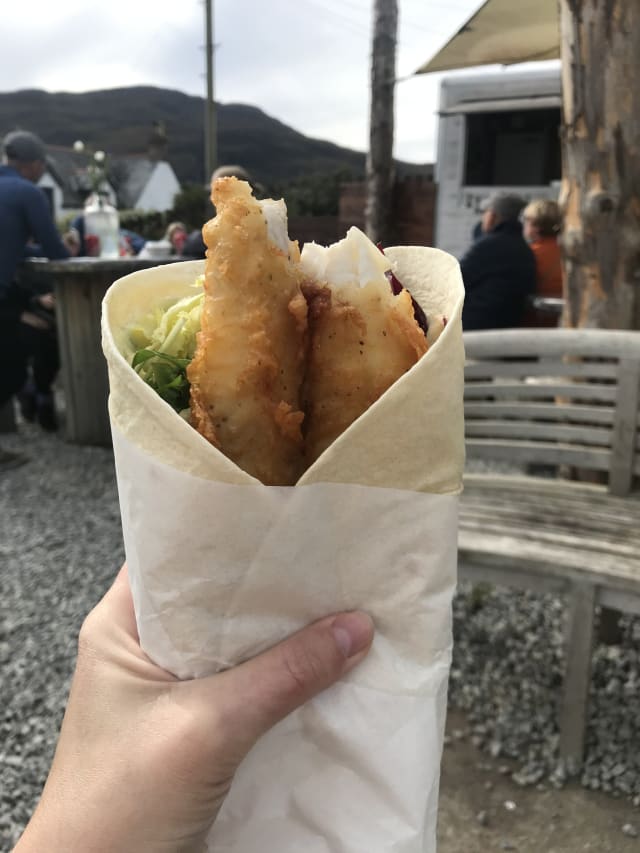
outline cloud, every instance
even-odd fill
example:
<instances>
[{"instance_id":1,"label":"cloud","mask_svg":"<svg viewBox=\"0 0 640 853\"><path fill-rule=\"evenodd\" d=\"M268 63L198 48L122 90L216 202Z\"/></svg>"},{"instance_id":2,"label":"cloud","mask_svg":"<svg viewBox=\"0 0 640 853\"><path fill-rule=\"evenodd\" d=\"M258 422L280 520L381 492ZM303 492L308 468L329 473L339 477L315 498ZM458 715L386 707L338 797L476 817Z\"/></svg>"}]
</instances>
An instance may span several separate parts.
<instances>
[{"instance_id":1,"label":"cloud","mask_svg":"<svg viewBox=\"0 0 640 853\"><path fill-rule=\"evenodd\" d=\"M216 72L215 89L217 100L252 104L304 133L363 150L368 143L371 0L270 0L269 4L250 0L218 0L215 9ZM201 95L205 93L204 14L202 2L157 4L157 0L118 0L87 6L85 0L66 0L58 5L45 0L28 0L3 15L3 89L28 88L79 91L145 84L166 87ZM397 71L407 75L433 53L479 4L480 0L458 0L452 9L446 0L402 0ZM396 156L422 161L433 158L438 81L424 77L398 85L396 117Z\"/></svg>"}]
</instances>

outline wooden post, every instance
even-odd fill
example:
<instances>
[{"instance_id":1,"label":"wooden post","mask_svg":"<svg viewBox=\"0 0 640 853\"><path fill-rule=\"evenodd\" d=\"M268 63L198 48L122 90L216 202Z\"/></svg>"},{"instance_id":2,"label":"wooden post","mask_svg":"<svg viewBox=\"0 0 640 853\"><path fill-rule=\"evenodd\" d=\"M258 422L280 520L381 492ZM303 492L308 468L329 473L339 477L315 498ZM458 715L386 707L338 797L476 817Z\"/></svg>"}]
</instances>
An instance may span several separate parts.
<instances>
[{"instance_id":1,"label":"wooden post","mask_svg":"<svg viewBox=\"0 0 640 853\"><path fill-rule=\"evenodd\" d=\"M204 183L208 188L217 160L217 144L216 111L214 96L214 46L213 35L214 21L213 0L205 0L205 36L207 96L205 106L205 174Z\"/></svg>"},{"instance_id":2,"label":"wooden post","mask_svg":"<svg viewBox=\"0 0 640 853\"><path fill-rule=\"evenodd\" d=\"M82 276L74 268L69 274L59 273L54 280L54 290L56 298L56 316L61 363L61 374L65 403L65 438L70 442L85 445L111 446L111 431L107 405L109 390L107 367L101 348L101 304L107 290L118 275L105 262L103 270L96 263L94 270ZM79 261L74 267L81 266Z\"/></svg>"},{"instance_id":3,"label":"wooden post","mask_svg":"<svg viewBox=\"0 0 640 853\"><path fill-rule=\"evenodd\" d=\"M366 167L367 177L367 196L365 210L365 227L367 235L375 242L384 241L389 238L393 182L394 99L398 8L397 0L374 0L374 14L371 71L370 141Z\"/></svg>"},{"instance_id":4,"label":"wooden post","mask_svg":"<svg viewBox=\"0 0 640 853\"><path fill-rule=\"evenodd\" d=\"M559 716L560 738L560 755L568 775L573 776L578 774L583 762L588 711L588 700L593 649L594 627L595 588L589 584L576 583L569 589L566 634L566 665Z\"/></svg>"},{"instance_id":5,"label":"wooden post","mask_svg":"<svg viewBox=\"0 0 640 853\"><path fill-rule=\"evenodd\" d=\"M640 48L640 3L636 0L559 0L560 17L564 119L563 128L563 181L561 199L565 220L563 239L566 297L563 325L624 329L640 329L640 88L637 77Z\"/></svg>"}]
</instances>

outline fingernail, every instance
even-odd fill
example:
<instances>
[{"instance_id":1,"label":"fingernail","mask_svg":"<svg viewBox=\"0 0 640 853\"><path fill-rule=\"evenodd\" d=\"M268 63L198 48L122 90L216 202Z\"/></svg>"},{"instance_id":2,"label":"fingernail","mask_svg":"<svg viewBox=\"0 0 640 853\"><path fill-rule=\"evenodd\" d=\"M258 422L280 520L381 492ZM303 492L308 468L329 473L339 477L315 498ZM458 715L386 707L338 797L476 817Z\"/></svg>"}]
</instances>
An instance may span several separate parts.
<instances>
[{"instance_id":1,"label":"fingernail","mask_svg":"<svg viewBox=\"0 0 640 853\"><path fill-rule=\"evenodd\" d=\"M371 618L365 613L356 611L339 614L330 625L336 641L346 658L350 658L367 648L371 643L374 627Z\"/></svg>"}]
</instances>

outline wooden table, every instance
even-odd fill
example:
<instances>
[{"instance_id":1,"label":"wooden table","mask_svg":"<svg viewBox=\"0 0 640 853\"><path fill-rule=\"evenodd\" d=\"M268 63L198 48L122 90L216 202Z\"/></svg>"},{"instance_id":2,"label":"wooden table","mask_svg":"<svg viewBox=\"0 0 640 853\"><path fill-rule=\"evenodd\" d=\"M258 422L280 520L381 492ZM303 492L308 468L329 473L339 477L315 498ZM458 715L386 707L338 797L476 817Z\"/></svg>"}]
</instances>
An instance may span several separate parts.
<instances>
[{"instance_id":1,"label":"wooden table","mask_svg":"<svg viewBox=\"0 0 640 853\"><path fill-rule=\"evenodd\" d=\"M544 314L551 315L560 319L565 305L565 301L563 298L543 297L535 296L531 299L531 303L534 309Z\"/></svg>"},{"instance_id":2,"label":"wooden table","mask_svg":"<svg viewBox=\"0 0 640 853\"><path fill-rule=\"evenodd\" d=\"M184 259L176 258L140 260L136 258L106 259L83 257L60 261L32 259L25 263L23 277L27 283L35 285L42 290L52 290L56 297L56 313L61 363L61 372L66 404L66 439L72 442L87 445L111 446L110 426L107 408L108 390L107 369L101 346L101 302L109 286L117 279L132 272Z\"/></svg>"}]
</instances>

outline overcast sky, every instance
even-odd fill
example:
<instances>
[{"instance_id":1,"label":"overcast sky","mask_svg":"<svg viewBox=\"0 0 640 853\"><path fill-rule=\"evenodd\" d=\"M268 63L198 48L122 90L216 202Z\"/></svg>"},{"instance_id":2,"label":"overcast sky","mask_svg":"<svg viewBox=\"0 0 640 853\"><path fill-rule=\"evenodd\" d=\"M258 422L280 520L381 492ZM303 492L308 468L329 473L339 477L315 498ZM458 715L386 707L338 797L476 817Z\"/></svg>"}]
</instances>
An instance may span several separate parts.
<instances>
[{"instance_id":1,"label":"overcast sky","mask_svg":"<svg viewBox=\"0 0 640 853\"><path fill-rule=\"evenodd\" d=\"M368 88L372 0L215 0L216 79L215 96L217 101L252 104L303 133L365 151L368 134ZM141 84L150 84L204 95L204 6L199 0L115 0L87 5L86 0L22 0L2 10L1 86L3 91L38 87L52 91L83 91ZM437 51L481 4L483 0L401 0L397 71L399 79L407 76ZM435 151L437 95L439 75L422 75L398 82L396 100L396 157L416 162L433 161Z\"/></svg>"}]
</instances>

